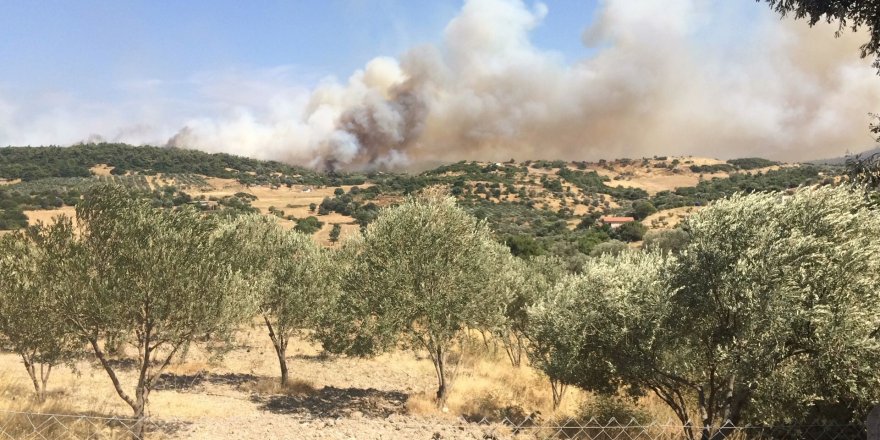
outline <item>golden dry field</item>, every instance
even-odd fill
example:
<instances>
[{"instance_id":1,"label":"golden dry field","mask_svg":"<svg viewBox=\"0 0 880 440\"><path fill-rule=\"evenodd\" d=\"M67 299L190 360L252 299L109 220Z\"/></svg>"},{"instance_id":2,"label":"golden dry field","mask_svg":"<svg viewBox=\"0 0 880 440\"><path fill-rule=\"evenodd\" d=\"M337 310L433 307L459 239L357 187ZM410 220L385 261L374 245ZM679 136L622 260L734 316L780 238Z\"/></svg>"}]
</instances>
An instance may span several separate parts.
<instances>
[{"instance_id":1,"label":"golden dry field","mask_svg":"<svg viewBox=\"0 0 880 440\"><path fill-rule=\"evenodd\" d=\"M174 427L168 438L197 439L230 438L244 439L329 438L349 439L429 439L438 431L444 439L480 438L479 426L463 431L458 427L463 420L495 419L506 409L514 409L545 421L576 416L580 407L593 397L570 387L558 411L552 410L550 385L547 379L529 366L513 367L501 348L476 336L461 349L462 354L446 408L437 409L432 398L437 386L431 361L410 351L399 351L369 359L322 356L318 346L303 340L291 341L287 356L292 379L287 387L278 386L277 359L264 327L256 326L240 330L234 349L219 359L196 347L168 367L156 391L150 394L148 415L152 420ZM116 394L107 375L90 356L72 365L57 367L50 377L46 403L38 404L31 399L32 388L20 358L12 354L0 354L0 410L68 414L86 414L99 417L130 417L130 410ZM126 390L132 390L137 373L133 367L121 369L120 379ZM650 397L641 402L658 417L668 417L663 407ZM131 358L117 357L114 362L123 366Z\"/></svg>"}]
</instances>

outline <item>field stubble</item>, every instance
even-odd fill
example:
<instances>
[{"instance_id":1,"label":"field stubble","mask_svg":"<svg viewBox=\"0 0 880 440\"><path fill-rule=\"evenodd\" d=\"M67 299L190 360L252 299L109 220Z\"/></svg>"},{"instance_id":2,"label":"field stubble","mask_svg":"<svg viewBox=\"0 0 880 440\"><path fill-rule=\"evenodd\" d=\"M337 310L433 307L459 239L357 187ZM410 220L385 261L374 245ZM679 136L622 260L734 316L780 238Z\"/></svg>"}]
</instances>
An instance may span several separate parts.
<instances>
[{"instance_id":1,"label":"field stubble","mask_svg":"<svg viewBox=\"0 0 880 440\"><path fill-rule=\"evenodd\" d=\"M360 439L431 438L437 432L444 438L482 438L477 425L472 432L457 425L456 420L499 420L507 415L533 415L547 420L574 416L582 405L592 398L587 394L571 388L558 411L552 411L549 384L533 367L512 367L500 347L496 349L475 338L463 347L460 363L446 409L437 409L432 398L436 387L432 363L426 358L407 351L399 351L368 359L324 356L319 347L305 340L291 341L287 357L292 379L284 388L278 382L277 360L268 338L260 327L241 329L234 349L220 359L197 347L191 348L184 357L168 367L157 389L150 395L149 418L174 427L172 438L206 439L211 438L275 439L288 438L356 438ZM18 356L4 352L0 357L0 410L61 414L85 414L98 417L130 417L130 410L117 396L104 371L88 357L71 367L57 367L50 378L46 403L33 402L27 376ZM134 384L134 367L122 369L122 384Z\"/></svg>"}]
</instances>

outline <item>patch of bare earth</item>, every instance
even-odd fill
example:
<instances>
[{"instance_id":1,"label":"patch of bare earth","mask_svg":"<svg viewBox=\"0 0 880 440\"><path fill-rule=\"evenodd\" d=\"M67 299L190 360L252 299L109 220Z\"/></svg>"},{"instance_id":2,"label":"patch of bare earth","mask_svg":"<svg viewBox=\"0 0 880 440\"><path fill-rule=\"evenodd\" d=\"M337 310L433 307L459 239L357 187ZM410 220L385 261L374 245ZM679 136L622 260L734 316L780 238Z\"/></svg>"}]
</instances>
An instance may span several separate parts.
<instances>
[{"instance_id":1,"label":"patch of bare earth","mask_svg":"<svg viewBox=\"0 0 880 440\"><path fill-rule=\"evenodd\" d=\"M57 209L41 210L28 210L23 212L27 216L29 225L34 225L40 222L46 224L50 224L54 223L56 216L65 215L75 220L76 216L75 208L70 206L65 206Z\"/></svg>"},{"instance_id":2,"label":"patch of bare earth","mask_svg":"<svg viewBox=\"0 0 880 440\"><path fill-rule=\"evenodd\" d=\"M115 168L106 164L99 164L90 168L93 175L98 176L110 176L112 170Z\"/></svg>"},{"instance_id":3,"label":"patch of bare earth","mask_svg":"<svg viewBox=\"0 0 880 440\"><path fill-rule=\"evenodd\" d=\"M701 207L692 206L690 207L682 207L664 210L655 213L645 218L642 223L650 229L672 229L678 226L686 218L701 209Z\"/></svg>"},{"instance_id":4,"label":"patch of bare earth","mask_svg":"<svg viewBox=\"0 0 880 440\"><path fill-rule=\"evenodd\" d=\"M512 367L500 348L475 342L463 348L446 411L437 410L433 402L435 380L432 364L426 358L407 351L394 352L370 359L324 356L316 346L304 341L292 341L287 355L292 381L284 388L277 383L277 358L262 327L244 328L238 336L235 348L219 361L196 346L168 368L150 397L149 417L168 430L168 438L197 439L427 439L482 439L487 432L506 439L506 429L461 421L463 417L473 421L486 417L498 421L498 411L504 408L520 408L524 414L535 413L562 416L571 414L589 396L571 389L560 410L554 413L550 406L550 388L545 378L531 367ZM89 357L75 365L75 370L57 366L49 381L47 406L30 406L28 377L17 356L4 352L0 357L0 410L54 411L71 414L87 414L104 417L128 417L131 411L117 396L105 372ZM120 380L129 391L136 378L136 361L123 357L113 361L121 370Z\"/></svg>"}]
</instances>

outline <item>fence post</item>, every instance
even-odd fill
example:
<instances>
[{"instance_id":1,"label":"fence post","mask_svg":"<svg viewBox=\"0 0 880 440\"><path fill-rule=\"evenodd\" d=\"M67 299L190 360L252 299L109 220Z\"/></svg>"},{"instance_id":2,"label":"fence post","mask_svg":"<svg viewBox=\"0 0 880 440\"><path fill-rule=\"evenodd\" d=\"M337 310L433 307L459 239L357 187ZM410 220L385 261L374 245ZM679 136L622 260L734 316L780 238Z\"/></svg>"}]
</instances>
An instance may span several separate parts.
<instances>
[{"instance_id":1,"label":"fence post","mask_svg":"<svg viewBox=\"0 0 880 440\"><path fill-rule=\"evenodd\" d=\"M880 440L880 405L878 405L868 415L866 424L867 426L867 440Z\"/></svg>"}]
</instances>

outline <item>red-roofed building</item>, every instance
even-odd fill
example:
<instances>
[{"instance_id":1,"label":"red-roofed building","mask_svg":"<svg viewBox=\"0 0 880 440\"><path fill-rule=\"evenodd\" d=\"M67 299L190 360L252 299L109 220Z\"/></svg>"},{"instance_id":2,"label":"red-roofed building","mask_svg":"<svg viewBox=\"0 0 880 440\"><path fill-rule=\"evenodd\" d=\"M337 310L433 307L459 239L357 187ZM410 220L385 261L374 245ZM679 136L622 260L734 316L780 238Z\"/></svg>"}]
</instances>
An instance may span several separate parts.
<instances>
[{"instance_id":1,"label":"red-roofed building","mask_svg":"<svg viewBox=\"0 0 880 440\"><path fill-rule=\"evenodd\" d=\"M634 217L622 217L606 216L600 218L600 222L607 224L613 229L618 227L623 224L635 221Z\"/></svg>"}]
</instances>

